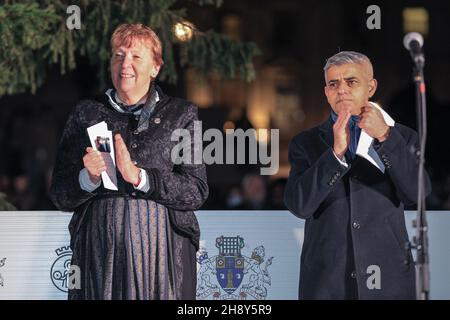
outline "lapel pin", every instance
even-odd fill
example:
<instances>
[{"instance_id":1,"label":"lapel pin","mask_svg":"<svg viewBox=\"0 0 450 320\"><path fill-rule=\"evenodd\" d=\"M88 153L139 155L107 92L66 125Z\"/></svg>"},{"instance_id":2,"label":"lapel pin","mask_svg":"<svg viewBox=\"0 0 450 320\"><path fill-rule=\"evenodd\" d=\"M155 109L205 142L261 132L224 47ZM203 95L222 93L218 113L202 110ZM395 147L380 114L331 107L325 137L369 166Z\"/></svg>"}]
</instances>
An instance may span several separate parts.
<instances>
[{"instance_id":1,"label":"lapel pin","mask_svg":"<svg viewBox=\"0 0 450 320\"><path fill-rule=\"evenodd\" d=\"M155 124L159 124L161 121L161 119L159 118L155 118L154 121Z\"/></svg>"}]
</instances>

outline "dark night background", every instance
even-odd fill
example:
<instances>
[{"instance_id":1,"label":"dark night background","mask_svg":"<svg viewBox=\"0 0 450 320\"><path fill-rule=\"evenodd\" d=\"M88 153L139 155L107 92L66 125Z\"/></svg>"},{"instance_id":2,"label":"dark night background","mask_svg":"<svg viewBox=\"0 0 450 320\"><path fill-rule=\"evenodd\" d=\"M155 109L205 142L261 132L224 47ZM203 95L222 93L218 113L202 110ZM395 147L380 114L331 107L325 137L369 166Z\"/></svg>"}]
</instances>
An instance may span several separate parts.
<instances>
[{"instance_id":1,"label":"dark night background","mask_svg":"<svg viewBox=\"0 0 450 320\"><path fill-rule=\"evenodd\" d=\"M317 125L325 120L330 111L323 92L323 67L327 58L341 50L351 50L363 52L371 59L379 86L374 100L380 103L397 122L416 128L415 96L412 80L412 65L410 57L402 43L404 34L410 31L422 31L425 39L424 50L426 59L425 76L427 87L428 124L429 131L426 158L426 166L433 183L433 193L427 200L428 209L450 210L450 176L448 132L450 115L450 89L445 75L450 73L450 3L446 1L353 1L227 0L221 8L188 6L188 19L201 30L215 29L237 39L256 42L263 53L254 60L258 78L249 84L239 80L223 81L213 76L205 82L198 82L189 70L179 70L180 79L177 85L160 84L166 93L191 100L199 106L199 116L203 123L203 129L231 127L244 128L280 128L280 170L276 176L259 176L257 166L241 165L212 165L208 167L208 177L211 193L203 209L284 209L282 198L284 183L289 171L287 159L287 146L290 139L300 131ZM54 210L46 195L56 150L67 116L78 100L94 95L99 91L96 67L89 64L86 59L79 57L76 70L64 75L59 74L58 68L50 68L45 84L35 93L0 97L0 189L19 210ZM369 16L366 12L367 6L377 4L381 10L381 29L369 30L365 24ZM406 15L407 8L413 8L426 15Z\"/></svg>"}]
</instances>

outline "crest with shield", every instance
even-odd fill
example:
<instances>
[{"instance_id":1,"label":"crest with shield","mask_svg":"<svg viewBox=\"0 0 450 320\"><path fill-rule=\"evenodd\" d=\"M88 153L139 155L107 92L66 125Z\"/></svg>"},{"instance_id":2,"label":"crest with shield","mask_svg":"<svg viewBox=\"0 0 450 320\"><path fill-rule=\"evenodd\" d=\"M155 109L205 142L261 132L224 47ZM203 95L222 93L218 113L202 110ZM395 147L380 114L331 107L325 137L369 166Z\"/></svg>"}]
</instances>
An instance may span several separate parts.
<instances>
[{"instance_id":1,"label":"crest with shield","mask_svg":"<svg viewBox=\"0 0 450 320\"><path fill-rule=\"evenodd\" d=\"M216 258L216 275L220 285L228 294L232 294L240 285L243 279L244 273L244 265L245 261L243 256L241 254L241 250L244 246L244 240L241 236L231 237L226 237L222 236L217 238L216 239L216 246L219 250L219 254Z\"/></svg>"}]
</instances>

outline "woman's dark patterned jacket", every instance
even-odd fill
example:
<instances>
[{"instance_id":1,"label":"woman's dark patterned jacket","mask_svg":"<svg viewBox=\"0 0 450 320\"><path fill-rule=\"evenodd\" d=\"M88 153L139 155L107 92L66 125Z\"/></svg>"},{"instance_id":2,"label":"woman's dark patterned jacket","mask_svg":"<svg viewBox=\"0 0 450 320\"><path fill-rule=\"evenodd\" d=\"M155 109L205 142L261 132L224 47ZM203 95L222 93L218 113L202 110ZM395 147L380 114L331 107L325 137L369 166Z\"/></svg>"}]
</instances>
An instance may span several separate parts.
<instances>
[{"instance_id":1,"label":"woman's dark patterned jacket","mask_svg":"<svg viewBox=\"0 0 450 320\"><path fill-rule=\"evenodd\" d=\"M138 129L139 116L117 112L110 105L105 95L93 100L83 100L74 108L67 122L60 142L51 185L50 196L57 208L63 211L75 211L69 227L72 240L83 222L83 217L90 203L98 197L126 197L150 199L167 207L172 227L178 232L190 238L193 244L198 248L199 238L199 226L193 211L199 209L208 196L208 189L205 164L173 164L171 157L172 149L179 141L170 141L174 129L188 129L191 139L191 150L194 151L194 121L198 120L197 107L184 100L167 96L157 87L160 100L156 104L150 117L143 130L140 122ZM120 133L126 144L132 159L138 167L145 169L148 175L150 188L146 193L134 189L132 185L124 181L117 169L118 187L119 191L113 191L100 187L91 193L80 189L79 172L84 167L82 159L90 145L87 128L104 120L113 134Z\"/></svg>"}]
</instances>

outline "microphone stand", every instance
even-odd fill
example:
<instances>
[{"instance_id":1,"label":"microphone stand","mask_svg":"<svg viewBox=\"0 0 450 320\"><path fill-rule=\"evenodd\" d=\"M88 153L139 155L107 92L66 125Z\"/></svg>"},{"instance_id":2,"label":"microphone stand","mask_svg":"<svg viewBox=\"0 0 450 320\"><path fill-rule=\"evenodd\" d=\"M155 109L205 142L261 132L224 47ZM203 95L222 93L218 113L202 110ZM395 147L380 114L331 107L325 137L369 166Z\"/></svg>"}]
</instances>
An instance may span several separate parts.
<instances>
[{"instance_id":1,"label":"microphone stand","mask_svg":"<svg viewBox=\"0 0 450 320\"><path fill-rule=\"evenodd\" d=\"M419 54L412 57L415 63L414 70L414 80L416 92L416 107L418 126L419 142L420 146L417 154L419 158L418 181L417 217L415 223L416 235L413 239L414 244L413 247L416 251L417 255L416 260L416 296L418 300L429 300L430 284L429 255L428 240L428 226L426 218L425 197L425 173L424 169L425 157L425 150L427 134L426 90L423 71L425 59L422 53Z\"/></svg>"}]
</instances>

